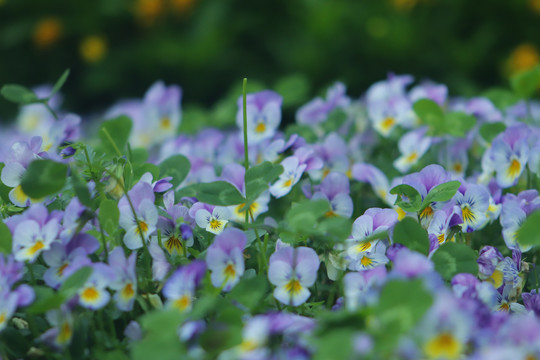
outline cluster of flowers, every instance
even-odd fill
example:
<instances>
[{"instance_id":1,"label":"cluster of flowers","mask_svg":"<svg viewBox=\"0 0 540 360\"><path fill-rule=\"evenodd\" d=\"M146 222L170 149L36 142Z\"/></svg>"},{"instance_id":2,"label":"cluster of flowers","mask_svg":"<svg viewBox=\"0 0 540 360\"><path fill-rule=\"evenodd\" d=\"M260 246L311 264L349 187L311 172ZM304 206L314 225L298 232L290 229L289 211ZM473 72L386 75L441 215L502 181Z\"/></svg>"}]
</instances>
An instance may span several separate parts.
<instances>
[{"instance_id":1,"label":"cluster of flowers","mask_svg":"<svg viewBox=\"0 0 540 360\"><path fill-rule=\"evenodd\" d=\"M1 130L1 180L8 198L2 206L3 221L12 236L12 252L0 256L0 336L7 327L23 327L25 308L35 302L36 286L44 285L57 291L78 270L90 266L92 273L74 295L45 314L49 329L40 334L34 345L64 351L73 339L78 313L116 307L130 323L115 321L113 330L125 349L146 336L137 319L141 311L135 300L141 295L157 308L175 309L186 316L178 328L178 341L184 343L191 358L205 358L209 349L200 340L207 331L224 325L209 318L189 318L200 296L210 286L220 298L231 292L241 281L261 274L272 287L255 312L232 299L242 314L243 333L236 345L220 350L220 359L308 359L320 350L325 333L317 318L325 306L334 313L344 312L352 314L376 308L385 286L393 281L418 281L433 300L421 320L399 338L392 353L402 358L540 359L540 295L526 279L536 266L535 249L518 243L517 233L529 215L540 207L540 195L532 186L540 170L540 127L534 124L540 104L522 101L500 110L488 98L449 99L446 86L427 82L408 89L413 77L392 75L370 87L363 98L351 99L342 83L330 87L325 98L315 98L296 112L296 132L289 136L280 131L282 96L270 90L246 95L247 114L243 114L242 98L238 99L237 128L229 131L208 128L193 136L175 135L181 121L180 87L155 83L142 100L125 101L111 108L106 117L128 114L134 123L129 140L132 147L148 147L151 161L157 164L174 155L183 154L192 164L188 175L177 187L170 176L155 180L150 172L144 173L130 189L123 189L121 178L111 182L109 173L98 174L106 186L104 191L89 177L86 185L92 197L103 196L117 201L120 228L110 232L72 192L70 182L61 194L38 199L25 195L20 182L33 159L50 159L65 163L76 162L82 121L71 113L56 121L42 104L23 106L14 128ZM292 201L327 201L330 209L323 217L351 219L351 234L345 241L323 246L308 235L291 244L280 239L284 213ZM178 193L193 184L221 181L233 185L244 198L248 196L243 163L246 147L251 165L268 161L282 166L283 172L249 205L212 205ZM477 124L461 138L449 135L435 136L414 112L414 103L427 98L449 111L458 111L474 116ZM433 257L442 246L456 241L477 249L478 274L458 273L447 283L435 269ZM397 205L393 187L406 184L418 192L422 201L438 186L457 179L461 185L449 200L429 202L420 212L407 211ZM414 218L427 233L430 247L422 254L395 241L394 226L406 218ZM377 358L376 323L366 321L351 333L350 346L353 355ZM489 140L479 133L484 124L501 124L499 133ZM56 95L49 106L58 111L62 100ZM36 265L42 265L42 278L35 278ZM257 243L247 227L259 230ZM334 302L328 288L339 294ZM244 148L243 133L250 139ZM257 263L250 258L258 252ZM99 238L112 240L101 244ZM124 333L117 328L124 323Z\"/></svg>"}]
</instances>

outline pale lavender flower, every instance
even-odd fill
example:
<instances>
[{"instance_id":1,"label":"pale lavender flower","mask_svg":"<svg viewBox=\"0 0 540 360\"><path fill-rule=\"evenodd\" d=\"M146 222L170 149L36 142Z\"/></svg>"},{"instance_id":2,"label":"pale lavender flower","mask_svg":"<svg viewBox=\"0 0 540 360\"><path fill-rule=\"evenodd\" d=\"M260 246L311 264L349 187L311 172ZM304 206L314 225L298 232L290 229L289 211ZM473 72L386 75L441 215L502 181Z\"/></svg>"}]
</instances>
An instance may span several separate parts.
<instances>
[{"instance_id":1,"label":"pale lavender flower","mask_svg":"<svg viewBox=\"0 0 540 360\"><path fill-rule=\"evenodd\" d=\"M175 308L182 312L187 311L191 308L195 293L196 288L205 274L206 268L204 261L196 260L189 264L178 268L165 283L163 289L163 294L167 300L168 306Z\"/></svg>"},{"instance_id":2,"label":"pale lavender flower","mask_svg":"<svg viewBox=\"0 0 540 360\"><path fill-rule=\"evenodd\" d=\"M301 107L296 114L297 123L309 125L316 125L326 121L331 111L337 108L345 107L350 103L350 99L345 95L346 91L346 88L344 84L338 82L328 89L325 100L319 97L317 97Z\"/></svg>"},{"instance_id":3,"label":"pale lavender flower","mask_svg":"<svg viewBox=\"0 0 540 360\"><path fill-rule=\"evenodd\" d=\"M355 163L352 168L352 177L357 180L362 182L366 182L370 184L373 190L378 197L392 207L395 202L397 196L390 194L390 184L386 176L383 172L373 165L366 163Z\"/></svg>"},{"instance_id":4,"label":"pale lavender flower","mask_svg":"<svg viewBox=\"0 0 540 360\"><path fill-rule=\"evenodd\" d=\"M281 111L282 97L276 92L270 90L266 90L255 93L246 95L247 126L248 140L249 144L256 144L266 139L273 137L277 130L281 121ZM241 131L243 131L243 99L241 95L238 101L238 109L236 117L236 122Z\"/></svg>"},{"instance_id":5,"label":"pale lavender flower","mask_svg":"<svg viewBox=\"0 0 540 360\"><path fill-rule=\"evenodd\" d=\"M358 272L350 272L345 275L343 280L345 289L344 293L346 306L349 311L354 311L365 306L370 306L376 304L378 297L378 293L382 284L386 281L387 274L385 266L378 266L366 271Z\"/></svg>"},{"instance_id":6,"label":"pale lavender flower","mask_svg":"<svg viewBox=\"0 0 540 360\"><path fill-rule=\"evenodd\" d=\"M462 230L466 232L471 232L480 228L485 225L488 220L486 216L488 210L490 197L488 192L484 186L473 184L462 184L462 188L457 192L454 198L456 205L460 207L463 222L462 225ZM462 191L464 187L466 190Z\"/></svg>"},{"instance_id":7,"label":"pale lavender flower","mask_svg":"<svg viewBox=\"0 0 540 360\"><path fill-rule=\"evenodd\" d=\"M270 192L274 197L279 198L284 196L290 192L292 188L300 179L303 173L307 166L306 164L301 164L298 158L294 156L291 156L284 159L281 163L284 170L275 183L270 186Z\"/></svg>"},{"instance_id":8,"label":"pale lavender flower","mask_svg":"<svg viewBox=\"0 0 540 360\"><path fill-rule=\"evenodd\" d=\"M60 229L60 227L57 219L51 219L50 221L42 225L34 220L25 220L19 223L14 230L13 241L13 253L17 261L25 261L34 262L39 255L50 248L53 242L57 239Z\"/></svg>"},{"instance_id":9,"label":"pale lavender flower","mask_svg":"<svg viewBox=\"0 0 540 360\"><path fill-rule=\"evenodd\" d=\"M414 277L430 273L434 271L434 266L431 260L422 254L408 249L401 249L396 255L393 261L393 265L392 272L408 278Z\"/></svg>"},{"instance_id":10,"label":"pale lavender flower","mask_svg":"<svg viewBox=\"0 0 540 360\"><path fill-rule=\"evenodd\" d=\"M313 149L317 157L321 159L323 163L323 167L320 169L308 169L311 178L316 179L323 179L332 171L346 173L349 171L349 161L347 153L347 145L344 139L336 133L332 132L325 137L321 144L314 144Z\"/></svg>"},{"instance_id":11,"label":"pale lavender flower","mask_svg":"<svg viewBox=\"0 0 540 360\"><path fill-rule=\"evenodd\" d=\"M58 309L54 309L47 312L46 317L48 321L53 327L45 332L40 338L45 342L56 348L61 349L69 345L71 342L74 330L74 317L72 312L67 305L63 305Z\"/></svg>"},{"instance_id":12,"label":"pale lavender flower","mask_svg":"<svg viewBox=\"0 0 540 360\"><path fill-rule=\"evenodd\" d=\"M150 253L153 261L152 264L152 281L162 281L168 273L170 268L170 264L167 259L164 252L159 245L155 242L151 242L148 247Z\"/></svg>"},{"instance_id":13,"label":"pale lavender flower","mask_svg":"<svg viewBox=\"0 0 540 360\"><path fill-rule=\"evenodd\" d=\"M425 135L428 127L423 127L409 132L401 138L398 144L401 156L394 161L394 167L402 173L407 172L413 165L417 164L420 159L426 152L429 148L432 142L432 139Z\"/></svg>"},{"instance_id":14,"label":"pale lavender flower","mask_svg":"<svg viewBox=\"0 0 540 360\"><path fill-rule=\"evenodd\" d=\"M224 230L226 225L231 217L231 213L229 208L220 206L214 206L199 202L194 204L191 208L189 212L190 216L194 218L198 226L204 229L209 232L217 235Z\"/></svg>"},{"instance_id":15,"label":"pale lavender flower","mask_svg":"<svg viewBox=\"0 0 540 360\"><path fill-rule=\"evenodd\" d=\"M244 262L243 253L247 240L246 236L240 229L230 228L225 230L214 239L214 241L207 250L206 261L207 266L211 273L211 279L212 283L215 287L220 288L224 291L230 291L239 281L244 272Z\"/></svg>"},{"instance_id":16,"label":"pale lavender flower","mask_svg":"<svg viewBox=\"0 0 540 360\"><path fill-rule=\"evenodd\" d=\"M426 81L412 88L409 93L409 97L413 103L421 99L429 99L434 101L440 106L444 106L447 98L448 93L448 89L446 85L442 84L438 84L428 81Z\"/></svg>"},{"instance_id":17,"label":"pale lavender flower","mask_svg":"<svg viewBox=\"0 0 540 360\"><path fill-rule=\"evenodd\" d=\"M279 301L287 305L298 306L305 302L310 297L310 292L307 288L311 286L315 283L320 262L316 253L313 249L306 247L293 248L291 247L283 247L270 256L268 275L269 281L277 287L274 291L274 297Z\"/></svg>"},{"instance_id":18,"label":"pale lavender flower","mask_svg":"<svg viewBox=\"0 0 540 360\"><path fill-rule=\"evenodd\" d=\"M43 259L49 267L45 272L43 276L43 279L47 285L53 288L59 288L62 283L77 270L84 266L88 266L92 264L85 249L83 247L79 247L70 252L67 251L66 247L57 242L52 244L50 249L43 254Z\"/></svg>"},{"instance_id":19,"label":"pale lavender flower","mask_svg":"<svg viewBox=\"0 0 540 360\"><path fill-rule=\"evenodd\" d=\"M151 185L145 182L139 182L128 192L135 212L137 216L137 220L125 195L120 199L118 204L120 215L119 223L122 228L126 230L123 240L125 245L132 250L143 247L142 238L147 242L150 235L155 231L158 218L157 210L154 204L155 198L153 190Z\"/></svg>"},{"instance_id":20,"label":"pale lavender flower","mask_svg":"<svg viewBox=\"0 0 540 360\"><path fill-rule=\"evenodd\" d=\"M143 174L139 181L149 183L152 187L153 191L156 193L161 193L165 192L173 187L173 185L168 181L172 180L172 177L166 177L153 182L153 175L149 172L145 172L147 173Z\"/></svg>"},{"instance_id":21,"label":"pale lavender flower","mask_svg":"<svg viewBox=\"0 0 540 360\"><path fill-rule=\"evenodd\" d=\"M114 298L118 309L122 311L131 311L137 292L137 278L135 269L137 252L132 252L130 256L126 258L122 247L116 247L109 255L109 265L115 274L114 279L110 284L110 288L116 291Z\"/></svg>"},{"instance_id":22,"label":"pale lavender flower","mask_svg":"<svg viewBox=\"0 0 540 360\"><path fill-rule=\"evenodd\" d=\"M353 203L351 198L349 195L349 179L345 174L337 172L330 172L323 180L317 190L312 197L313 200L325 199L330 202L331 210L325 216L341 216L347 218L351 218L353 211Z\"/></svg>"},{"instance_id":23,"label":"pale lavender flower","mask_svg":"<svg viewBox=\"0 0 540 360\"><path fill-rule=\"evenodd\" d=\"M9 291L0 291L0 332L6 327L8 322L14 314L16 310L18 298L17 294Z\"/></svg>"},{"instance_id":24,"label":"pale lavender flower","mask_svg":"<svg viewBox=\"0 0 540 360\"><path fill-rule=\"evenodd\" d=\"M100 309L106 306L110 299L110 295L106 288L110 286L115 281L116 275L113 269L105 263L94 263L92 266L93 271L90 277L84 285L78 291L80 305L88 309L95 310Z\"/></svg>"}]
</instances>

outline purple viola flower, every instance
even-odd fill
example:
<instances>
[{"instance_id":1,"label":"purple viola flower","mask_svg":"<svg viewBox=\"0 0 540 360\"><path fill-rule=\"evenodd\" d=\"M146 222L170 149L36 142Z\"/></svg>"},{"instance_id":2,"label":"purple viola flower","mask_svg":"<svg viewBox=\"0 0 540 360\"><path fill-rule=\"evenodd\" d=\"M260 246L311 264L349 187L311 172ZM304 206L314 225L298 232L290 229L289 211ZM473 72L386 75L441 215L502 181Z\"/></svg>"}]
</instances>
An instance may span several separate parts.
<instances>
[{"instance_id":1,"label":"purple viola flower","mask_svg":"<svg viewBox=\"0 0 540 360\"><path fill-rule=\"evenodd\" d=\"M300 179L303 173L307 166L306 164L300 164L299 159L293 155L282 160L281 164L284 170L275 183L270 186L270 192L274 197L279 198L284 196L290 192L292 188Z\"/></svg>"},{"instance_id":2,"label":"purple viola flower","mask_svg":"<svg viewBox=\"0 0 540 360\"><path fill-rule=\"evenodd\" d=\"M91 265L92 263L87 256L88 254L83 247L79 247L70 252L67 251L66 247L57 242L52 244L50 249L43 254L43 259L49 267L45 272L43 276L43 279L47 285L53 288L59 288L62 283L77 270L82 267Z\"/></svg>"},{"instance_id":3,"label":"purple viola flower","mask_svg":"<svg viewBox=\"0 0 540 360\"><path fill-rule=\"evenodd\" d=\"M123 247L116 247L109 255L109 265L115 274L114 279L110 284L110 288L116 291L114 298L118 309L122 311L131 311L137 292L136 260L137 253L133 252L127 259L122 248Z\"/></svg>"},{"instance_id":4,"label":"purple viola flower","mask_svg":"<svg viewBox=\"0 0 540 360\"><path fill-rule=\"evenodd\" d=\"M393 261L393 265L392 272L396 274L410 278L433 272L434 268L432 261L425 256L417 252L407 249L403 249L397 253Z\"/></svg>"},{"instance_id":5,"label":"purple viola flower","mask_svg":"<svg viewBox=\"0 0 540 360\"><path fill-rule=\"evenodd\" d=\"M245 168L238 164L229 164L224 167L221 175L222 179L231 183L239 190L242 195L245 195L245 187L244 182ZM270 193L266 190L254 201L250 204L249 209L250 213L249 220L250 222L252 216L254 220L261 214L266 212L268 209L268 204L270 200ZM238 205L230 206L229 209L231 212L233 219L238 222L245 222L246 211L244 210L245 204L240 204Z\"/></svg>"},{"instance_id":6,"label":"purple viola flower","mask_svg":"<svg viewBox=\"0 0 540 360\"><path fill-rule=\"evenodd\" d=\"M247 241L247 237L240 229L230 228L224 231L216 237L214 241L207 250L206 261L207 266L211 273L211 280L213 285L218 288L222 288L223 291L230 291L239 281L244 272L244 263L243 252Z\"/></svg>"},{"instance_id":7,"label":"purple viola flower","mask_svg":"<svg viewBox=\"0 0 540 360\"><path fill-rule=\"evenodd\" d=\"M504 132L500 134L493 140L491 148L487 150L489 156L496 172L496 179L499 186L503 188L507 188L515 184L521 175L527 163L529 152L528 140L530 132L528 125L521 124L514 126L508 127Z\"/></svg>"},{"instance_id":8,"label":"purple viola flower","mask_svg":"<svg viewBox=\"0 0 540 360\"><path fill-rule=\"evenodd\" d=\"M445 145L444 149L439 154L439 160L441 164L443 164L450 174L454 177L460 178L464 177L468 164L468 156L467 152L470 147L472 143L472 139L457 139L452 141Z\"/></svg>"},{"instance_id":9,"label":"purple viola flower","mask_svg":"<svg viewBox=\"0 0 540 360\"><path fill-rule=\"evenodd\" d=\"M170 268L170 264L167 259L161 247L155 242L151 242L148 247L148 249L153 260L152 265L152 281L162 281L168 273Z\"/></svg>"},{"instance_id":10,"label":"purple viola flower","mask_svg":"<svg viewBox=\"0 0 540 360\"><path fill-rule=\"evenodd\" d=\"M385 266L378 266L366 271L358 272L351 272L346 274L343 278L345 290L345 302L346 306L349 311L354 311L362 307L374 305L377 301L378 297L378 291L380 287L385 281L387 276L387 272Z\"/></svg>"},{"instance_id":11,"label":"purple viola flower","mask_svg":"<svg viewBox=\"0 0 540 360\"><path fill-rule=\"evenodd\" d=\"M140 179L141 182L145 182L151 184L152 188L155 193L161 193L165 192L173 187L173 185L168 181L172 180L172 177L166 177L161 179L154 182L153 181L153 176L150 172L146 172Z\"/></svg>"},{"instance_id":12,"label":"purple viola flower","mask_svg":"<svg viewBox=\"0 0 540 360\"><path fill-rule=\"evenodd\" d=\"M473 184L462 184L462 186L454 197L456 205L460 207L463 222L462 225L462 230L466 232L470 232L478 229L485 225L487 221L486 214L488 210L490 197L489 193L484 186ZM460 191L464 188L466 189L464 192Z\"/></svg>"},{"instance_id":13,"label":"purple viola flower","mask_svg":"<svg viewBox=\"0 0 540 360\"><path fill-rule=\"evenodd\" d=\"M75 114L68 114L58 121L55 121L48 130L41 135L43 140L42 147L43 150L50 153L56 160L62 160L62 156L57 156L56 154L59 147L67 143L73 142L79 139L81 118Z\"/></svg>"},{"instance_id":14,"label":"purple viola flower","mask_svg":"<svg viewBox=\"0 0 540 360\"><path fill-rule=\"evenodd\" d=\"M174 252L179 255L183 255L186 251L185 247L191 247L193 244L193 235L192 226L194 221L189 214L189 209L185 206L181 204L174 204L174 191L169 191L163 195L163 202L165 206L165 211L168 216L159 216L157 224L157 229L156 233L152 238L152 242L158 242L158 237L157 232L161 233L162 244L171 256Z\"/></svg>"},{"instance_id":15,"label":"purple viola flower","mask_svg":"<svg viewBox=\"0 0 540 360\"><path fill-rule=\"evenodd\" d=\"M293 248L291 247L283 247L270 256L268 275L269 281L277 287L274 291L274 297L279 301L287 305L298 306L305 302L310 297L310 292L307 288L311 286L315 283L320 262L316 253L313 249L306 247Z\"/></svg>"},{"instance_id":16,"label":"purple viola flower","mask_svg":"<svg viewBox=\"0 0 540 360\"><path fill-rule=\"evenodd\" d=\"M431 138L425 135L428 127L423 127L409 132L400 139L398 146L401 153L400 157L394 161L394 167L402 173L407 172L413 165L417 164L420 159L426 152L429 148L432 142Z\"/></svg>"},{"instance_id":17,"label":"purple viola flower","mask_svg":"<svg viewBox=\"0 0 540 360\"><path fill-rule=\"evenodd\" d=\"M352 270L363 270L385 264L389 261L384 254L386 249L383 243L379 239L368 241L366 240L372 236L389 230L397 221L397 213L391 209L372 208L367 210L364 214L356 219L353 224L351 235L346 241L347 248L345 257L349 262L349 268Z\"/></svg>"},{"instance_id":18,"label":"purple viola flower","mask_svg":"<svg viewBox=\"0 0 540 360\"><path fill-rule=\"evenodd\" d=\"M436 243L436 248L447 241L454 241L453 238L448 240L449 233L452 227L460 224L463 222L461 214L462 212L461 208L451 203L449 203L439 210L435 211L427 230L431 242Z\"/></svg>"},{"instance_id":19,"label":"purple viola flower","mask_svg":"<svg viewBox=\"0 0 540 360\"><path fill-rule=\"evenodd\" d=\"M281 121L281 113L282 97L276 92L269 90L266 90L255 93L246 95L247 127L248 138L250 144L256 144L266 139L273 137L278 128ZM243 131L243 99L241 95L238 101L238 111L236 117L236 122L239 128Z\"/></svg>"},{"instance_id":20,"label":"purple viola flower","mask_svg":"<svg viewBox=\"0 0 540 360\"><path fill-rule=\"evenodd\" d=\"M20 184L23 176L30 163L35 159L40 159L48 154L41 152L42 141L41 137L34 137L28 142L16 142L11 146L9 154L6 159L5 166L2 170L0 177L1 181L7 186L12 188L9 193L9 198L12 203L20 207L26 207L33 203L38 203L44 200L42 199L33 199L24 193Z\"/></svg>"},{"instance_id":21,"label":"purple viola flower","mask_svg":"<svg viewBox=\"0 0 540 360\"><path fill-rule=\"evenodd\" d=\"M158 218L157 210L154 204L155 198L153 190L151 185L145 182L139 182L128 192L135 212L137 216L137 220L125 195L120 200L118 204L120 215L119 224L126 232L123 239L125 245L132 250L143 247L142 239L147 242L150 235L155 231Z\"/></svg>"},{"instance_id":22,"label":"purple viola flower","mask_svg":"<svg viewBox=\"0 0 540 360\"><path fill-rule=\"evenodd\" d=\"M231 217L231 211L226 207L210 205L198 202L191 207L189 211L190 216L195 219L198 226L213 234L220 234L225 228Z\"/></svg>"},{"instance_id":23,"label":"purple viola flower","mask_svg":"<svg viewBox=\"0 0 540 360\"><path fill-rule=\"evenodd\" d=\"M16 293L3 290L0 293L0 332L6 327L8 322L14 314L16 310L17 306L18 297Z\"/></svg>"},{"instance_id":24,"label":"purple viola flower","mask_svg":"<svg viewBox=\"0 0 540 360\"><path fill-rule=\"evenodd\" d=\"M77 197L73 197L67 206L63 214L62 223L62 229L60 233L60 239L64 245L70 242L70 241L76 233L77 231L84 232L90 230L92 227L90 223L85 224L85 226L81 229L77 229L80 225L80 220L82 215L86 208L82 205Z\"/></svg>"},{"instance_id":25,"label":"purple viola flower","mask_svg":"<svg viewBox=\"0 0 540 360\"><path fill-rule=\"evenodd\" d=\"M366 182L370 184L373 190L378 197L385 202L390 206L393 206L395 202L397 196L389 193L391 187L387 177L383 172L376 167L370 164L364 163L358 163L353 165L352 170L352 177L357 180L362 182Z\"/></svg>"},{"instance_id":26,"label":"purple viola flower","mask_svg":"<svg viewBox=\"0 0 540 360\"><path fill-rule=\"evenodd\" d=\"M53 327L44 333L41 338L44 342L55 348L62 349L71 343L72 337L74 330L74 316L68 306L62 305L60 309L54 309L47 312L46 317L48 321Z\"/></svg>"},{"instance_id":27,"label":"purple viola flower","mask_svg":"<svg viewBox=\"0 0 540 360\"><path fill-rule=\"evenodd\" d=\"M299 108L296 114L297 123L309 125L316 125L326 121L330 112L336 108L346 107L350 103L350 99L346 95L346 88L344 84L338 82L328 89L325 100L319 97L316 98Z\"/></svg>"},{"instance_id":28,"label":"purple viola flower","mask_svg":"<svg viewBox=\"0 0 540 360\"><path fill-rule=\"evenodd\" d=\"M353 203L351 198L349 195L349 179L345 174L337 172L333 172L324 178L319 187L318 191L313 194L312 200L324 199L330 202L331 210L325 215L330 216L341 216L347 218L351 217L353 210Z\"/></svg>"},{"instance_id":29,"label":"purple viola flower","mask_svg":"<svg viewBox=\"0 0 540 360\"><path fill-rule=\"evenodd\" d=\"M110 299L110 295L106 288L110 286L111 283L115 281L116 274L112 268L106 264L100 263L94 263L92 266L93 271L90 277L85 284L78 291L80 305L88 309L95 310L100 309L106 306Z\"/></svg>"},{"instance_id":30,"label":"purple viola flower","mask_svg":"<svg viewBox=\"0 0 540 360\"><path fill-rule=\"evenodd\" d=\"M508 248L512 250L519 250L523 252L530 250L531 246L524 246L517 243L517 233L529 214L536 210L540 207L540 199L536 190L529 190L522 192L516 196L512 194L506 194L503 199L500 217L500 222L503 229L503 238Z\"/></svg>"},{"instance_id":31,"label":"purple viola flower","mask_svg":"<svg viewBox=\"0 0 540 360\"><path fill-rule=\"evenodd\" d=\"M429 99L434 101L440 106L444 106L447 98L448 93L448 89L446 85L442 84L436 84L432 82L427 81L420 84L412 88L409 93L409 97L413 103L421 99Z\"/></svg>"},{"instance_id":32,"label":"purple viola flower","mask_svg":"<svg viewBox=\"0 0 540 360\"><path fill-rule=\"evenodd\" d=\"M323 179L332 171L346 173L349 171L349 162L347 145L344 139L336 133L332 132L325 137L321 144L314 144L313 149L317 157L322 160L323 164L322 169L308 169L311 178L316 179Z\"/></svg>"},{"instance_id":33,"label":"purple viola flower","mask_svg":"<svg viewBox=\"0 0 540 360\"><path fill-rule=\"evenodd\" d=\"M480 250L477 262L479 269L479 275L480 279L489 281L493 284L495 288L499 288L503 283L503 275L501 271L497 270L497 265L505 259L498 249L492 246L485 246Z\"/></svg>"},{"instance_id":34,"label":"purple viola flower","mask_svg":"<svg viewBox=\"0 0 540 360\"><path fill-rule=\"evenodd\" d=\"M504 119L503 118L500 110L497 109L494 105L489 99L480 97L476 97L469 100L465 107L463 111L469 114L473 115L479 119L488 122L498 122Z\"/></svg>"},{"instance_id":35,"label":"purple viola flower","mask_svg":"<svg viewBox=\"0 0 540 360\"><path fill-rule=\"evenodd\" d=\"M522 297L525 308L529 311L531 311L538 317L540 317L540 296L535 289L534 289L527 293L522 293Z\"/></svg>"},{"instance_id":36,"label":"purple viola flower","mask_svg":"<svg viewBox=\"0 0 540 360\"><path fill-rule=\"evenodd\" d=\"M196 288L200 282L206 271L206 266L204 261L196 260L189 264L178 268L165 283L163 289L163 294L168 302L168 306L175 308L182 312L187 311L191 308L195 293Z\"/></svg>"}]
</instances>

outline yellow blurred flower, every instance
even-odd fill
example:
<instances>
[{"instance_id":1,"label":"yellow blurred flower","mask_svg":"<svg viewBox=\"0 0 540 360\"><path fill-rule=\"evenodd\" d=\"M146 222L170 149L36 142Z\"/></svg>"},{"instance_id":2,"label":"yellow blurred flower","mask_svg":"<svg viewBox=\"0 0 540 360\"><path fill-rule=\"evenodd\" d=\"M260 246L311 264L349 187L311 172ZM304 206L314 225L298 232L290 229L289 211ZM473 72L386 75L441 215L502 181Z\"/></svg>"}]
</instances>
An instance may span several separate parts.
<instances>
[{"instance_id":1,"label":"yellow blurred flower","mask_svg":"<svg viewBox=\"0 0 540 360\"><path fill-rule=\"evenodd\" d=\"M107 44L104 38L100 36L93 35L87 37L81 42L79 50L82 58L86 61L91 63L99 61L103 58L107 50Z\"/></svg>"},{"instance_id":2,"label":"yellow blurred flower","mask_svg":"<svg viewBox=\"0 0 540 360\"><path fill-rule=\"evenodd\" d=\"M135 14L144 25L151 25L155 21L158 16L164 12L164 7L163 0L137 0L135 7Z\"/></svg>"},{"instance_id":3,"label":"yellow blurred flower","mask_svg":"<svg viewBox=\"0 0 540 360\"><path fill-rule=\"evenodd\" d=\"M56 42L59 38L62 32L62 25L58 19L54 17L48 17L50 18L45 18L38 22L34 28L33 39L36 46L42 48L48 47Z\"/></svg>"},{"instance_id":4,"label":"yellow blurred flower","mask_svg":"<svg viewBox=\"0 0 540 360\"><path fill-rule=\"evenodd\" d=\"M532 68L540 62L540 55L537 48L531 44L521 44L514 49L510 55L507 65L509 74L514 74L518 72Z\"/></svg>"},{"instance_id":5,"label":"yellow blurred flower","mask_svg":"<svg viewBox=\"0 0 540 360\"><path fill-rule=\"evenodd\" d=\"M538 13L540 13L540 0L529 0L529 5L532 10Z\"/></svg>"},{"instance_id":6,"label":"yellow blurred flower","mask_svg":"<svg viewBox=\"0 0 540 360\"><path fill-rule=\"evenodd\" d=\"M404 11L412 9L417 3L419 1L415 0L391 0L392 4L397 10Z\"/></svg>"}]
</instances>

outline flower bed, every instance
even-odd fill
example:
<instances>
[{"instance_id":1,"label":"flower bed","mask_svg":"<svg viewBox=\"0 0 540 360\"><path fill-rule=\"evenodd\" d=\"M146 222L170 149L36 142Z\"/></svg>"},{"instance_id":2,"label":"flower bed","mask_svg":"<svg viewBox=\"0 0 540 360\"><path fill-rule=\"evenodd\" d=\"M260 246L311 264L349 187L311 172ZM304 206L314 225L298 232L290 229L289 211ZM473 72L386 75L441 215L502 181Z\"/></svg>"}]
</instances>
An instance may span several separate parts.
<instances>
[{"instance_id":1,"label":"flower bed","mask_svg":"<svg viewBox=\"0 0 540 360\"><path fill-rule=\"evenodd\" d=\"M31 90L15 85L3 86L1 95L22 105L15 125L2 131L0 208L0 355L4 358L54 358L267 359L427 358L432 359L531 359L540 357L540 301L536 268L540 226L538 179L540 152L539 103L530 100L540 81L540 68L513 77L511 90L499 89L471 99L448 97L446 86L429 82L413 85L412 76L393 75L372 85L361 98L349 97L340 82L296 111L296 121L280 131L282 96L271 90L245 94L239 97L235 129L207 128L193 135L175 134L181 123L181 88L158 82L140 99L120 102L105 113L105 121L82 121L77 115L63 113L58 93L69 73L65 73L54 87Z\"/></svg>"}]
</instances>

